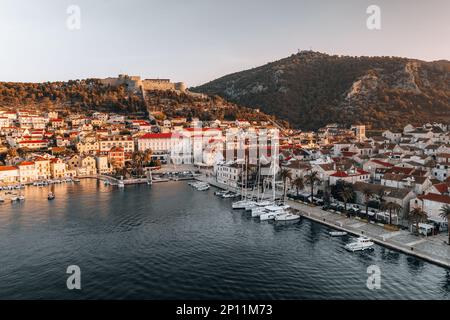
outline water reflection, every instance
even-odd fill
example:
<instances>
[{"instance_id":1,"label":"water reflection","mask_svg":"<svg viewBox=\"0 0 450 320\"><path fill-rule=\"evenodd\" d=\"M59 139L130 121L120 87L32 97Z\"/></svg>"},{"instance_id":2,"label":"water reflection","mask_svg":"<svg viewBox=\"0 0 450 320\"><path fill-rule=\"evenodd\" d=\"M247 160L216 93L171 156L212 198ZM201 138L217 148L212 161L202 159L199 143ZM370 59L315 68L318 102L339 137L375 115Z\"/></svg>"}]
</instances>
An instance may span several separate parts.
<instances>
[{"instance_id":1,"label":"water reflection","mask_svg":"<svg viewBox=\"0 0 450 320\"><path fill-rule=\"evenodd\" d=\"M450 288L448 270L379 246L372 252L347 252L343 246L352 240L351 236L335 238L328 235L330 229L306 219L287 222L262 222L239 210L231 210L231 200L214 197L214 190L199 193L183 182L163 183L152 186L126 186L123 190L107 187L95 180L84 180L80 184L53 185L56 200L47 201L48 188L28 188L23 191L27 201L20 204L3 203L0 207L0 298L20 298L75 299L79 298L132 299L330 299L422 298L447 299ZM84 286L82 293L74 293L64 289L66 266L76 263L82 267ZM367 266L377 264L383 272L383 290L373 293L366 288Z\"/></svg>"}]
</instances>

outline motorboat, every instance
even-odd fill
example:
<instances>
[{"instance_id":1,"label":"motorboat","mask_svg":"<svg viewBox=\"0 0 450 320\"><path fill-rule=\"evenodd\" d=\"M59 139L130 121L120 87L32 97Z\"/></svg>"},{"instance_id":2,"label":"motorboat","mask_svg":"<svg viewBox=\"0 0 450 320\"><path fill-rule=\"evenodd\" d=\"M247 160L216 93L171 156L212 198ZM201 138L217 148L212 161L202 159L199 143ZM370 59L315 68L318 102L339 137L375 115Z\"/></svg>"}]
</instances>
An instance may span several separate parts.
<instances>
[{"instance_id":1,"label":"motorboat","mask_svg":"<svg viewBox=\"0 0 450 320\"><path fill-rule=\"evenodd\" d=\"M345 244L345 249L352 252L358 251L362 251L370 249L374 246L374 242L369 239L370 238L364 237L359 237L353 242L346 245Z\"/></svg>"},{"instance_id":2,"label":"motorboat","mask_svg":"<svg viewBox=\"0 0 450 320\"><path fill-rule=\"evenodd\" d=\"M54 200L55 198L55 194L53 192L49 192L48 195L48 200Z\"/></svg>"},{"instance_id":3,"label":"motorboat","mask_svg":"<svg viewBox=\"0 0 450 320\"><path fill-rule=\"evenodd\" d=\"M348 234L347 232L343 231L332 231L328 233L330 234L329 235L333 237L335 237L344 236Z\"/></svg>"},{"instance_id":4,"label":"motorboat","mask_svg":"<svg viewBox=\"0 0 450 320\"><path fill-rule=\"evenodd\" d=\"M239 195L233 192L228 192L224 194L220 197L225 198L234 198L239 196Z\"/></svg>"},{"instance_id":5,"label":"motorboat","mask_svg":"<svg viewBox=\"0 0 450 320\"><path fill-rule=\"evenodd\" d=\"M205 191L209 189L211 187L208 185L204 185L206 186L201 186L196 189L199 191Z\"/></svg>"},{"instance_id":6,"label":"motorboat","mask_svg":"<svg viewBox=\"0 0 450 320\"><path fill-rule=\"evenodd\" d=\"M21 195L19 195L18 198L19 201L24 201L25 200L25 196Z\"/></svg>"},{"instance_id":7,"label":"motorboat","mask_svg":"<svg viewBox=\"0 0 450 320\"><path fill-rule=\"evenodd\" d=\"M118 187L120 188L124 188L124 182L123 181L119 181L118 183Z\"/></svg>"},{"instance_id":8,"label":"motorboat","mask_svg":"<svg viewBox=\"0 0 450 320\"><path fill-rule=\"evenodd\" d=\"M232 203L232 208L235 209L244 209L248 206L252 204L255 201L247 200L241 200Z\"/></svg>"},{"instance_id":9,"label":"motorboat","mask_svg":"<svg viewBox=\"0 0 450 320\"><path fill-rule=\"evenodd\" d=\"M261 213L259 216L260 220L262 221L267 220L271 220L275 219L276 216L282 214L284 214L288 213L284 210L290 206L281 206L271 205L273 206L269 206L265 207L265 212Z\"/></svg>"},{"instance_id":10,"label":"motorboat","mask_svg":"<svg viewBox=\"0 0 450 320\"><path fill-rule=\"evenodd\" d=\"M284 214L280 214L274 217L275 221L289 221L296 220L300 219L300 216L295 214L290 213L286 213Z\"/></svg>"}]
</instances>

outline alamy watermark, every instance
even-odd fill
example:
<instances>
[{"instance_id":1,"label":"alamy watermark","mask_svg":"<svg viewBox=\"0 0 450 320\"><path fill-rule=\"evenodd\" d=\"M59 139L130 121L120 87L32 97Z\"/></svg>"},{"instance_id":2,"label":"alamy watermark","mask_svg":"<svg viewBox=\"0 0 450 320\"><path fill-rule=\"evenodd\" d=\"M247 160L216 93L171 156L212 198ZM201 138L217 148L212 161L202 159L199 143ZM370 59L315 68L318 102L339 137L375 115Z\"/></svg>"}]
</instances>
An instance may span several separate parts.
<instances>
[{"instance_id":1,"label":"alamy watermark","mask_svg":"<svg viewBox=\"0 0 450 320\"><path fill-rule=\"evenodd\" d=\"M81 10L79 6L77 5L71 5L66 9L66 14L67 12L68 16L66 20L66 25L68 29L72 31L75 30L80 30L81 28Z\"/></svg>"},{"instance_id":2,"label":"alamy watermark","mask_svg":"<svg viewBox=\"0 0 450 320\"><path fill-rule=\"evenodd\" d=\"M77 290L81 290L81 270L79 266L75 265L71 265L67 267L66 273L71 275L67 278L66 284L67 288L67 289L72 290L76 289Z\"/></svg>"},{"instance_id":3,"label":"alamy watermark","mask_svg":"<svg viewBox=\"0 0 450 320\"><path fill-rule=\"evenodd\" d=\"M379 266L375 265L372 265L367 268L367 274L369 274L369 276L366 283L368 289L371 290L376 290L381 289L381 270Z\"/></svg>"},{"instance_id":4,"label":"alamy watermark","mask_svg":"<svg viewBox=\"0 0 450 320\"><path fill-rule=\"evenodd\" d=\"M366 21L366 25L369 30L381 30L381 8L377 5L371 5L366 9L366 13L370 15L369 16Z\"/></svg>"}]
</instances>

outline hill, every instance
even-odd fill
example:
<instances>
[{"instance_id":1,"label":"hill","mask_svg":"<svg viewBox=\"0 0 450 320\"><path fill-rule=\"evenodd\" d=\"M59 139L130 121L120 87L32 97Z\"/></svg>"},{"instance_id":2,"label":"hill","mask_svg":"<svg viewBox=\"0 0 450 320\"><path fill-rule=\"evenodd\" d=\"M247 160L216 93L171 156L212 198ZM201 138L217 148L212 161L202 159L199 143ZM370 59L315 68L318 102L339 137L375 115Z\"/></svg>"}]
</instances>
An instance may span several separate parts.
<instances>
[{"instance_id":1,"label":"hill","mask_svg":"<svg viewBox=\"0 0 450 320\"><path fill-rule=\"evenodd\" d=\"M201 121L216 120L233 120L243 118L250 120L265 120L270 117L263 113L250 108L241 107L218 96L200 95L168 90L147 90L144 95L140 90L131 90L125 85L114 86L102 84L99 79L86 79L84 80L72 80L65 82L28 83L6 82L0 82L0 109L15 109L19 108L36 109L44 111L57 110L63 112L83 112L90 113L96 111L111 112L144 116L149 112L156 111L170 117L198 117Z\"/></svg>"},{"instance_id":2,"label":"hill","mask_svg":"<svg viewBox=\"0 0 450 320\"><path fill-rule=\"evenodd\" d=\"M288 121L295 127L306 129L315 129L331 122L337 122L346 125L360 123L369 124L376 128L400 128L408 123L420 124L426 121L450 121L450 62L444 60L433 62L426 62L412 59L393 57L365 57L335 56L309 51L303 51L286 58L252 69L228 75L190 90L197 92L218 95L226 99L248 107L258 108L262 111Z\"/></svg>"}]
</instances>

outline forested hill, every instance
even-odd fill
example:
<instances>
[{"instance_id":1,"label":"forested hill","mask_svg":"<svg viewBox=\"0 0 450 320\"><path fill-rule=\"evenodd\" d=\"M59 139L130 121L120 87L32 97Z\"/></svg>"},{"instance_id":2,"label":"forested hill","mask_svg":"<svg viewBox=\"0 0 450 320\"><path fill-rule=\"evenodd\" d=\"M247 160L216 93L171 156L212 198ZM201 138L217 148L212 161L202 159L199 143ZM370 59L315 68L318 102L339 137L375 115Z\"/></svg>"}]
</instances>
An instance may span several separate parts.
<instances>
[{"instance_id":1,"label":"forested hill","mask_svg":"<svg viewBox=\"0 0 450 320\"><path fill-rule=\"evenodd\" d=\"M231 74L192 89L197 92L219 95L226 99L245 106L256 108L290 122L293 126L305 129L314 129L334 121L346 125L356 123L372 124L375 128L394 128L401 127L408 123L418 124L427 121L450 121L450 61L427 62L405 58L389 57L365 57L335 56L309 51L303 51L286 58L253 69Z\"/></svg>"},{"instance_id":2,"label":"forested hill","mask_svg":"<svg viewBox=\"0 0 450 320\"><path fill-rule=\"evenodd\" d=\"M19 108L36 109L44 111L49 110L55 110L71 112L84 112L88 113L98 111L132 114L146 114L148 110L157 111L169 117L197 117L204 121L219 119L224 120L246 119L251 120L265 120L269 117L264 113L229 102L219 96L197 95L173 91L154 90L145 92L145 102L141 91L131 91L124 85L116 86L104 85L97 79L87 79L83 80L72 80L65 82L28 83L6 82L0 82L0 109L15 109Z\"/></svg>"}]
</instances>

